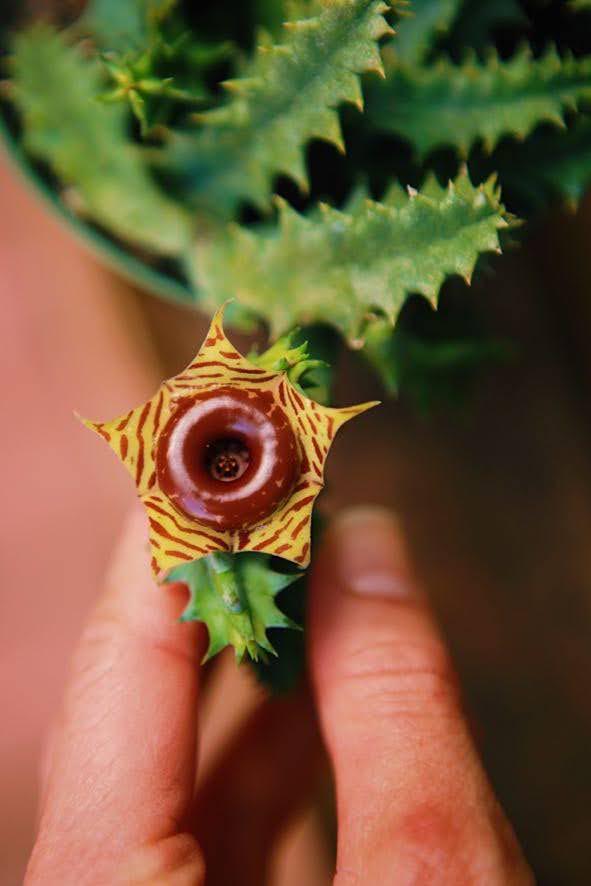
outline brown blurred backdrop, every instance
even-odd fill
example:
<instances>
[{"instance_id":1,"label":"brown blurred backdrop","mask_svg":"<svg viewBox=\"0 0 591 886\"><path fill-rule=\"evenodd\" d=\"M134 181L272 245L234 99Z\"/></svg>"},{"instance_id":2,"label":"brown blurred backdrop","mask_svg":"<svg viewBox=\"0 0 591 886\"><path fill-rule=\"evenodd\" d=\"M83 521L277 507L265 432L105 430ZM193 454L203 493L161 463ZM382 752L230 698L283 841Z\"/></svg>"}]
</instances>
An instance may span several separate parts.
<instances>
[{"instance_id":1,"label":"brown blurred backdrop","mask_svg":"<svg viewBox=\"0 0 591 886\"><path fill-rule=\"evenodd\" d=\"M396 403L375 411L336 441L325 502L328 511L349 502L378 501L396 508L407 528L416 566L434 603L455 656L486 765L542 884L588 884L591 880L591 446L589 339L591 335L591 203L589 199L576 217L564 215L537 229L527 247L503 259L496 275L474 286L493 329L517 342L517 360L496 368L480 385L468 409L421 418ZM159 379L182 368L199 341L205 319L137 292L98 264L47 211L4 161L0 165L0 249L2 424L1 490L0 697L3 727L0 733L0 884L19 884L34 831L37 764L42 737L58 701L71 651L84 617L99 588L108 553L134 491L112 455L74 420L73 410L98 418L111 416L151 394ZM348 402L376 391L370 372L348 363L341 377L341 399ZM311 886L328 881L326 858L306 870L292 847L291 880ZM239 676L241 698L255 693L248 674ZM224 729L218 724L210 728L210 742ZM289 872L276 879L287 885Z\"/></svg>"}]
</instances>

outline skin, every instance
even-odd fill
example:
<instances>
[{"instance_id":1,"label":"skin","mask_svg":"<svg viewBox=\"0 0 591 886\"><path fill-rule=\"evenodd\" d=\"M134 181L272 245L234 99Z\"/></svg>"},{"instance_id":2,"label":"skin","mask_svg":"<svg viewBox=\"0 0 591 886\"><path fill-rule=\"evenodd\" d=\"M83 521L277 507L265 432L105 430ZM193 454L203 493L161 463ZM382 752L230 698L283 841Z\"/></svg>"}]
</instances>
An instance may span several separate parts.
<instances>
[{"instance_id":1,"label":"skin","mask_svg":"<svg viewBox=\"0 0 591 886\"><path fill-rule=\"evenodd\" d=\"M185 886L265 883L268 855L296 811L307 807L318 780L319 746L314 711L335 777L338 823L336 870L316 881L346 886L373 884L404 886L527 884L534 882L509 825L495 799L472 742L448 654L407 563L401 530L388 512L358 508L342 516L328 531L313 564L308 632L312 693L272 702L259 694L218 751L197 764L200 695L215 695L215 681L205 689L198 663L205 640L199 626L177 622L187 594L181 585L154 588L149 571L143 515L134 513L114 561L104 596L91 617L74 660L70 683L45 758L39 832L25 881L28 886L106 884Z\"/></svg>"}]
</instances>

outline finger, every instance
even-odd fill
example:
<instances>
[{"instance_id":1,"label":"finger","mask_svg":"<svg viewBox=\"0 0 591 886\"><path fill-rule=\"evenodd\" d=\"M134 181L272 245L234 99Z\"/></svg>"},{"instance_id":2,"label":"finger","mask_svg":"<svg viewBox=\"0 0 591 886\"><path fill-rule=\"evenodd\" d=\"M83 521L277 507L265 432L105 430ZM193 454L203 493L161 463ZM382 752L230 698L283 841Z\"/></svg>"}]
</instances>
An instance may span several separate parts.
<instances>
[{"instance_id":1,"label":"finger","mask_svg":"<svg viewBox=\"0 0 591 886\"><path fill-rule=\"evenodd\" d=\"M337 883L342 884L375 883L386 884L515 884L532 882L509 826L497 806L466 727L450 662L424 599L419 594L405 558L400 530L392 517L382 510L358 509L341 518L329 531L311 577L311 662L321 724L335 772L338 814Z\"/></svg>"},{"instance_id":2,"label":"finger","mask_svg":"<svg viewBox=\"0 0 591 886\"><path fill-rule=\"evenodd\" d=\"M206 860L208 883L259 886L264 882L271 852L277 840L294 816L310 799L318 783L321 755L321 748L315 719L309 697L303 692L294 697L267 699L250 715L219 755L215 764L198 790L195 805L195 829Z\"/></svg>"},{"instance_id":3,"label":"finger","mask_svg":"<svg viewBox=\"0 0 591 886\"><path fill-rule=\"evenodd\" d=\"M117 883L127 865L127 882L150 882L161 864L170 884L201 881L187 878L189 872L201 874L201 862L195 842L182 833L182 824L192 798L194 782L200 642L196 626L178 623L187 592L181 585L156 587L149 572L144 514L134 512L108 578L106 592L89 621L76 654L61 717L54 730L38 838L29 868L27 883L96 884Z\"/></svg>"}]
</instances>

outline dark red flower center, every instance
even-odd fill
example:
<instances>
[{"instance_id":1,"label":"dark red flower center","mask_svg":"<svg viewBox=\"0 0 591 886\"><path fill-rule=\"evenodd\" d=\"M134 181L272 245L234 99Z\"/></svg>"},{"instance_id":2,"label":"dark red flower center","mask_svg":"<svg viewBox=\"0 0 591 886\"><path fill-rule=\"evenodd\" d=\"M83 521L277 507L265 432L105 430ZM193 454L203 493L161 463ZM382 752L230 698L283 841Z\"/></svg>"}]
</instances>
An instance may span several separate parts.
<instances>
[{"instance_id":1,"label":"dark red flower center","mask_svg":"<svg viewBox=\"0 0 591 886\"><path fill-rule=\"evenodd\" d=\"M221 439L210 444L207 448L206 461L209 472L214 479L224 482L232 482L240 478L247 469L250 462L250 451L244 443L236 439Z\"/></svg>"},{"instance_id":2,"label":"dark red flower center","mask_svg":"<svg viewBox=\"0 0 591 886\"><path fill-rule=\"evenodd\" d=\"M202 523L224 530L233 531L250 526L271 515L288 496L296 483L299 473L299 462L296 438L286 415L269 392L259 392L227 387L188 398L181 401L159 438L156 454L157 473L160 487L180 511Z\"/></svg>"}]
</instances>

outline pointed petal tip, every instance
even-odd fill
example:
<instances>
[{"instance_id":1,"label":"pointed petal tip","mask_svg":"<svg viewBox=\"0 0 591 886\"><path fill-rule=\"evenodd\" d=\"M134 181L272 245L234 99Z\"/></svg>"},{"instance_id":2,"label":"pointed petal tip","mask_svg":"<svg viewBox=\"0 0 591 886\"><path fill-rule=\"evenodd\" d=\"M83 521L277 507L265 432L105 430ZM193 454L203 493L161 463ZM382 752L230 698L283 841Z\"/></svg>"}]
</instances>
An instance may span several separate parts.
<instances>
[{"instance_id":1,"label":"pointed petal tip","mask_svg":"<svg viewBox=\"0 0 591 886\"><path fill-rule=\"evenodd\" d=\"M80 422L83 426L96 433L99 433L99 429L102 425L102 423L93 421L84 417L76 411L73 411L73 415L76 420Z\"/></svg>"},{"instance_id":2,"label":"pointed petal tip","mask_svg":"<svg viewBox=\"0 0 591 886\"><path fill-rule=\"evenodd\" d=\"M217 322L222 323L227 309L230 304L236 301L235 297L228 298L218 307L213 315L210 326Z\"/></svg>"},{"instance_id":3,"label":"pointed petal tip","mask_svg":"<svg viewBox=\"0 0 591 886\"><path fill-rule=\"evenodd\" d=\"M215 311L210 322L207 333L201 347L197 353L199 354L221 336L225 339L224 322L225 313L227 308L235 299L230 297L224 301Z\"/></svg>"},{"instance_id":4,"label":"pointed petal tip","mask_svg":"<svg viewBox=\"0 0 591 886\"><path fill-rule=\"evenodd\" d=\"M381 405L382 401L376 401L368 401L364 403L350 407L339 411L347 412L351 412L351 417L361 414L373 408Z\"/></svg>"}]
</instances>

